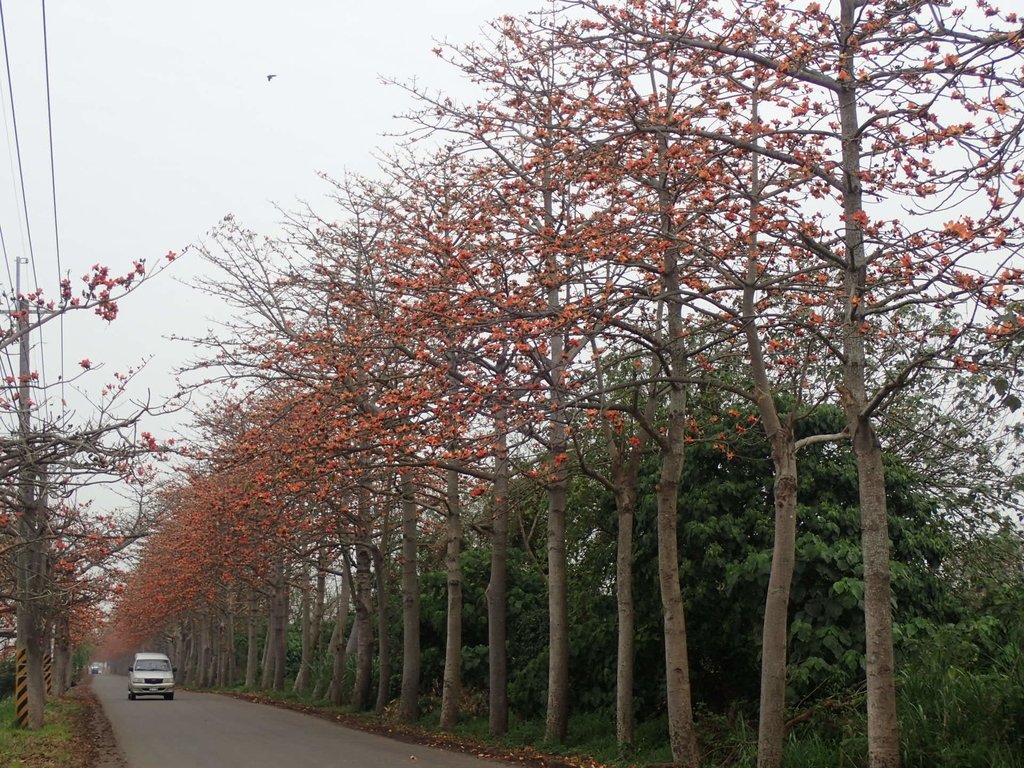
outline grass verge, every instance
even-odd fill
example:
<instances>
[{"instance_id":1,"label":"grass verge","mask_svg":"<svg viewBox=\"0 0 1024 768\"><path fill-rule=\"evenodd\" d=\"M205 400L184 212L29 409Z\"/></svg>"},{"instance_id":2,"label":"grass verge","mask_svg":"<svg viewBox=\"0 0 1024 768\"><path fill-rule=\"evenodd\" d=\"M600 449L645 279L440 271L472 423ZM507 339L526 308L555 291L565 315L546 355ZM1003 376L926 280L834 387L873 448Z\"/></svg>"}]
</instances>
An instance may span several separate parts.
<instances>
[{"instance_id":1,"label":"grass verge","mask_svg":"<svg viewBox=\"0 0 1024 768\"><path fill-rule=\"evenodd\" d=\"M31 731L17 727L13 697L0 701L0 768L88 768L92 759L92 750L88 742L88 705L77 695L47 703L45 711L45 724L42 729Z\"/></svg>"}]
</instances>

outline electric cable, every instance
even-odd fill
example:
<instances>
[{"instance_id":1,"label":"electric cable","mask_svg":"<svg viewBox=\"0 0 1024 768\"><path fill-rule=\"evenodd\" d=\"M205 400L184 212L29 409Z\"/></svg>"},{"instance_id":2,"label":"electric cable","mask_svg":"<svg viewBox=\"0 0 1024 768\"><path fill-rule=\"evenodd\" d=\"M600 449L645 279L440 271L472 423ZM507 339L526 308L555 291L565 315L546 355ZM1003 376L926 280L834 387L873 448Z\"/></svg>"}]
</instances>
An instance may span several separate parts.
<instances>
[{"instance_id":1,"label":"electric cable","mask_svg":"<svg viewBox=\"0 0 1024 768\"><path fill-rule=\"evenodd\" d=\"M7 82L15 146L18 164L18 170L26 232L27 234L30 263L32 267L33 278L37 286L39 282L36 270L30 223L28 212L19 134L17 122L10 62L5 19L3 11L3 2L0 0L0 32L3 40Z\"/></svg>"},{"instance_id":2,"label":"electric cable","mask_svg":"<svg viewBox=\"0 0 1024 768\"><path fill-rule=\"evenodd\" d=\"M6 31L6 20L3 9L3 2L0 0L0 35L3 41L4 49L4 59L14 140L18 169L18 180L20 187L22 202L22 209L29 256L28 261L31 266L32 278L36 289L40 287L34 250L24 177L24 172L13 87L8 41ZM46 385L45 366L45 357L42 352L44 342L42 330L42 323L37 330L37 336L39 343L40 376L38 386L45 390ZM16 292L20 293L20 285Z\"/></svg>"},{"instance_id":3,"label":"electric cable","mask_svg":"<svg viewBox=\"0 0 1024 768\"><path fill-rule=\"evenodd\" d=\"M0 370L5 380L5 405L0 414L2 421L9 422L11 416L14 412L11 408L11 393L9 388L16 385L15 363L11 360L9 349L5 346L0 352ZM3 298L6 307L3 312L9 317L13 317L12 312L16 310L12 303L16 293L16 280L11 268L9 251L8 251L2 223L0 223L0 250L2 250L7 276L9 289L2 292ZM5 133L7 140L8 157L13 199L17 201L19 196L15 176L14 160L11 150L11 131L8 124L6 109L2 110ZM17 427L8 423L6 430L13 432Z\"/></svg>"},{"instance_id":4,"label":"electric cable","mask_svg":"<svg viewBox=\"0 0 1024 768\"><path fill-rule=\"evenodd\" d=\"M6 109L0 109L3 118L3 122L11 184L12 197L16 205L19 198L11 139L12 133L8 122ZM3 236L2 228L0 228L0 246L2 246L9 287L9 292L5 292L5 297L9 302L14 293L15 279L11 267L9 253L6 247L6 240ZM22 236L24 247L24 236L19 226L19 232ZM0 80L0 91L2 91L2 80Z\"/></svg>"},{"instance_id":5,"label":"electric cable","mask_svg":"<svg viewBox=\"0 0 1024 768\"><path fill-rule=\"evenodd\" d=\"M5 264L8 278L8 282L13 288L14 282L14 278L11 271L8 253L6 246L6 241L4 237L2 224L0 224L0 249L2 249Z\"/></svg>"},{"instance_id":6,"label":"electric cable","mask_svg":"<svg viewBox=\"0 0 1024 768\"><path fill-rule=\"evenodd\" d=\"M49 151L53 216L55 252L58 282L58 302L60 299L62 272L55 173L50 77L46 15L46 0L41 0L43 44L45 76ZM62 404L64 402L65 382L65 337L64 312L58 317L59 333L59 358L61 397Z\"/></svg>"}]
</instances>

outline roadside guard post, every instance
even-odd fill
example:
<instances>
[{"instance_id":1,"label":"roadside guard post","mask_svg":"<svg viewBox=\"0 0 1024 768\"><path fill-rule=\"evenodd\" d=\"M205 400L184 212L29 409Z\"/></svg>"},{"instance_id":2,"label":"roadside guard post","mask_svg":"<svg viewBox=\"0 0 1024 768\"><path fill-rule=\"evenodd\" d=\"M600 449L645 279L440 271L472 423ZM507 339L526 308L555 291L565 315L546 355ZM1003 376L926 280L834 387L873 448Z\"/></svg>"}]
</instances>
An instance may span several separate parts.
<instances>
[{"instance_id":1,"label":"roadside guard post","mask_svg":"<svg viewBox=\"0 0 1024 768\"><path fill-rule=\"evenodd\" d=\"M28 724L29 707L28 694L28 669L27 650L23 648L17 648L16 655L15 698L16 719L18 727L26 728Z\"/></svg>"}]
</instances>

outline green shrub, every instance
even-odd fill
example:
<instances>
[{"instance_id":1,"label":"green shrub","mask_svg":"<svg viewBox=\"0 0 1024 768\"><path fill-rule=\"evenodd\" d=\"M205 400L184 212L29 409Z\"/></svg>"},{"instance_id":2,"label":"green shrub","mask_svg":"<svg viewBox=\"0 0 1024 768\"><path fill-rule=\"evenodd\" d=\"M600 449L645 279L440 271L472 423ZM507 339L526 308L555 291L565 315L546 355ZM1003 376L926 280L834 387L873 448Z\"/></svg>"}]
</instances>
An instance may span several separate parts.
<instances>
[{"instance_id":1,"label":"green shrub","mask_svg":"<svg viewBox=\"0 0 1024 768\"><path fill-rule=\"evenodd\" d=\"M936 626L912 642L899 676L899 701L904 764L908 768L946 766L960 768L999 766L1024 766L1024 632L1020 626L1007 627L990 616L954 624Z\"/></svg>"}]
</instances>

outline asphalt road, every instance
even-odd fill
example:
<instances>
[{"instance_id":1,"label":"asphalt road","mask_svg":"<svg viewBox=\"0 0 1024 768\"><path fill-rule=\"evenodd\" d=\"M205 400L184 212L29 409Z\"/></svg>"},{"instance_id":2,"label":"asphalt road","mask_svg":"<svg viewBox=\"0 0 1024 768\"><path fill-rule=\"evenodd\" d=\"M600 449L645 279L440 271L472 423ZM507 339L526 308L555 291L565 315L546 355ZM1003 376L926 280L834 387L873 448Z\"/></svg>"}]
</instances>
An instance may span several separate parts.
<instances>
[{"instance_id":1,"label":"asphalt road","mask_svg":"<svg viewBox=\"0 0 1024 768\"><path fill-rule=\"evenodd\" d=\"M113 728L114 735L131 768L369 768L403 766L422 768L494 768L505 764L390 739L344 727L317 717L219 695L178 690L173 701L148 696L130 702L127 697L127 677L102 674L91 677L92 686Z\"/></svg>"}]
</instances>

